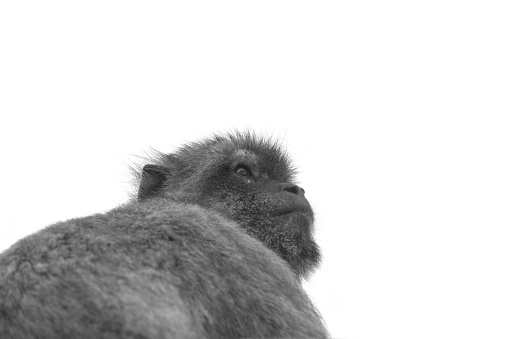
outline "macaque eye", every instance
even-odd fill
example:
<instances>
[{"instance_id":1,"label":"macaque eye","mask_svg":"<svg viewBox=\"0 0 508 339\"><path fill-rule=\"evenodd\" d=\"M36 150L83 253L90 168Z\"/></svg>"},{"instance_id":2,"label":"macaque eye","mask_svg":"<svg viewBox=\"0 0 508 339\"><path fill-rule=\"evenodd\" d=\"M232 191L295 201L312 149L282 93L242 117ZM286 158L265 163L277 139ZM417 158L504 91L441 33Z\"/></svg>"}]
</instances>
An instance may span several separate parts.
<instances>
[{"instance_id":1,"label":"macaque eye","mask_svg":"<svg viewBox=\"0 0 508 339\"><path fill-rule=\"evenodd\" d=\"M244 177L252 176L252 175L248 167L244 165L240 164L241 165L237 165L234 170L235 173L241 176L246 176Z\"/></svg>"}]
</instances>

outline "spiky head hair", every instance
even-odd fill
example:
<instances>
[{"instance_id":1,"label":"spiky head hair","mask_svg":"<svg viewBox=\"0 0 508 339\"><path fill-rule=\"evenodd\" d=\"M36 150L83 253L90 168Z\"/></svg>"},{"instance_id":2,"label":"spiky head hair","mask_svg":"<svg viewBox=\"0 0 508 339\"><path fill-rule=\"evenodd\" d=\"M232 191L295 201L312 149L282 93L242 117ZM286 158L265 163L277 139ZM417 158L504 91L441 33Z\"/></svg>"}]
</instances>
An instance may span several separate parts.
<instances>
[{"instance_id":1,"label":"spiky head hair","mask_svg":"<svg viewBox=\"0 0 508 339\"><path fill-rule=\"evenodd\" d=\"M163 153L153 149L149 151L142 161L131 167L134 177L134 185L138 188L142 175L142 169L144 165L151 164L168 168L173 175L178 181L178 187L183 187L188 183L194 182L214 171L221 166L227 166L232 158L239 152L247 152L255 155L259 158L264 170L272 175L277 180L284 182L294 182L297 171L289 155L279 139L263 135L248 130L244 132L236 131L221 133L217 133L208 138L182 145L172 153Z\"/></svg>"}]
</instances>

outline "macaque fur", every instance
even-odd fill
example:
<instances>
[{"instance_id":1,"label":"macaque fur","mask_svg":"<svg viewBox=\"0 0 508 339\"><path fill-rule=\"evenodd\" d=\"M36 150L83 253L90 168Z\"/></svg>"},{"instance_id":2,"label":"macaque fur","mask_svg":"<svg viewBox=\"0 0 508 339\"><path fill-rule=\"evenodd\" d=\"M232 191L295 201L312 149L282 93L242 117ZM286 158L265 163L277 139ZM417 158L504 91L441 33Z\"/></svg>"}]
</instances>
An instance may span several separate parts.
<instances>
[{"instance_id":1,"label":"macaque fur","mask_svg":"<svg viewBox=\"0 0 508 339\"><path fill-rule=\"evenodd\" d=\"M200 141L184 145L171 154L156 153L137 171L138 193L131 201L108 212L57 223L19 241L0 255L0 339L58 338L326 338L328 334L321 317L302 288L301 283L320 263L320 251L313 238L313 213L302 188L294 184L295 171L288 156L278 143L250 132L235 132L227 134L218 134Z\"/></svg>"}]
</instances>

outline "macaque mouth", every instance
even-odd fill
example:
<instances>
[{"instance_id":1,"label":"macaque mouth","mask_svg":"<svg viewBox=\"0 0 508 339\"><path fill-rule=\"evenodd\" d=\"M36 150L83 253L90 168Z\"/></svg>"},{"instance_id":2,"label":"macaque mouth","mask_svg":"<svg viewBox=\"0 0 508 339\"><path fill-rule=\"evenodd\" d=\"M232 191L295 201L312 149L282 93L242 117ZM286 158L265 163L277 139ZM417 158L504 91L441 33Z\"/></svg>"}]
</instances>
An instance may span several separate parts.
<instances>
[{"instance_id":1,"label":"macaque mouth","mask_svg":"<svg viewBox=\"0 0 508 339\"><path fill-rule=\"evenodd\" d=\"M279 225L283 227L286 231L293 232L298 232L299 234L306 235L305 238L308 240L312 232L314 221L313 215L311 211L307 210L298 209L295 209L273 216L278 219Z\"/></svg>"},{"instance_id":2,"label":"macaque mouth","mask_svg":"<svg viewBox=\"0 0 508 339\"><path fill-rule=\"evenodd\" d=\"M313 220L313 214L311 209L307 208L287 208L289 209L284 209L277 211L271 216L276 217L287 215L295 213L299 213L304 214L304 215L312 220Z\"/></svg>"}]
</instances>

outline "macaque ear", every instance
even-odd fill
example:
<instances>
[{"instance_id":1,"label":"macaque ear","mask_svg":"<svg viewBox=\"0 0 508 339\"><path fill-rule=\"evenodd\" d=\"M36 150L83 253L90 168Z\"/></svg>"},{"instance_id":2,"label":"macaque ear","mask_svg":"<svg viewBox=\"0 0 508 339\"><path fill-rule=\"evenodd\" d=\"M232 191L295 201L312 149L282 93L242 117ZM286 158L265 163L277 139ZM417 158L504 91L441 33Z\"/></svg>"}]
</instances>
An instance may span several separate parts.
<instances>
[{"instance_id":1,"label":"macaque ear","mask_svg":"<svg viewBox=\"0 0 508 339\"><path fill-rule=\"evenodd\" d=\"M144 166L142 170L142 175L140 185L138 191L138 201L141 201L147 198L155 196L160 189L162 188L164 183L170 174L171 174L169 168L162 166L149 164Z\"/></svg>"}]
</instances>

